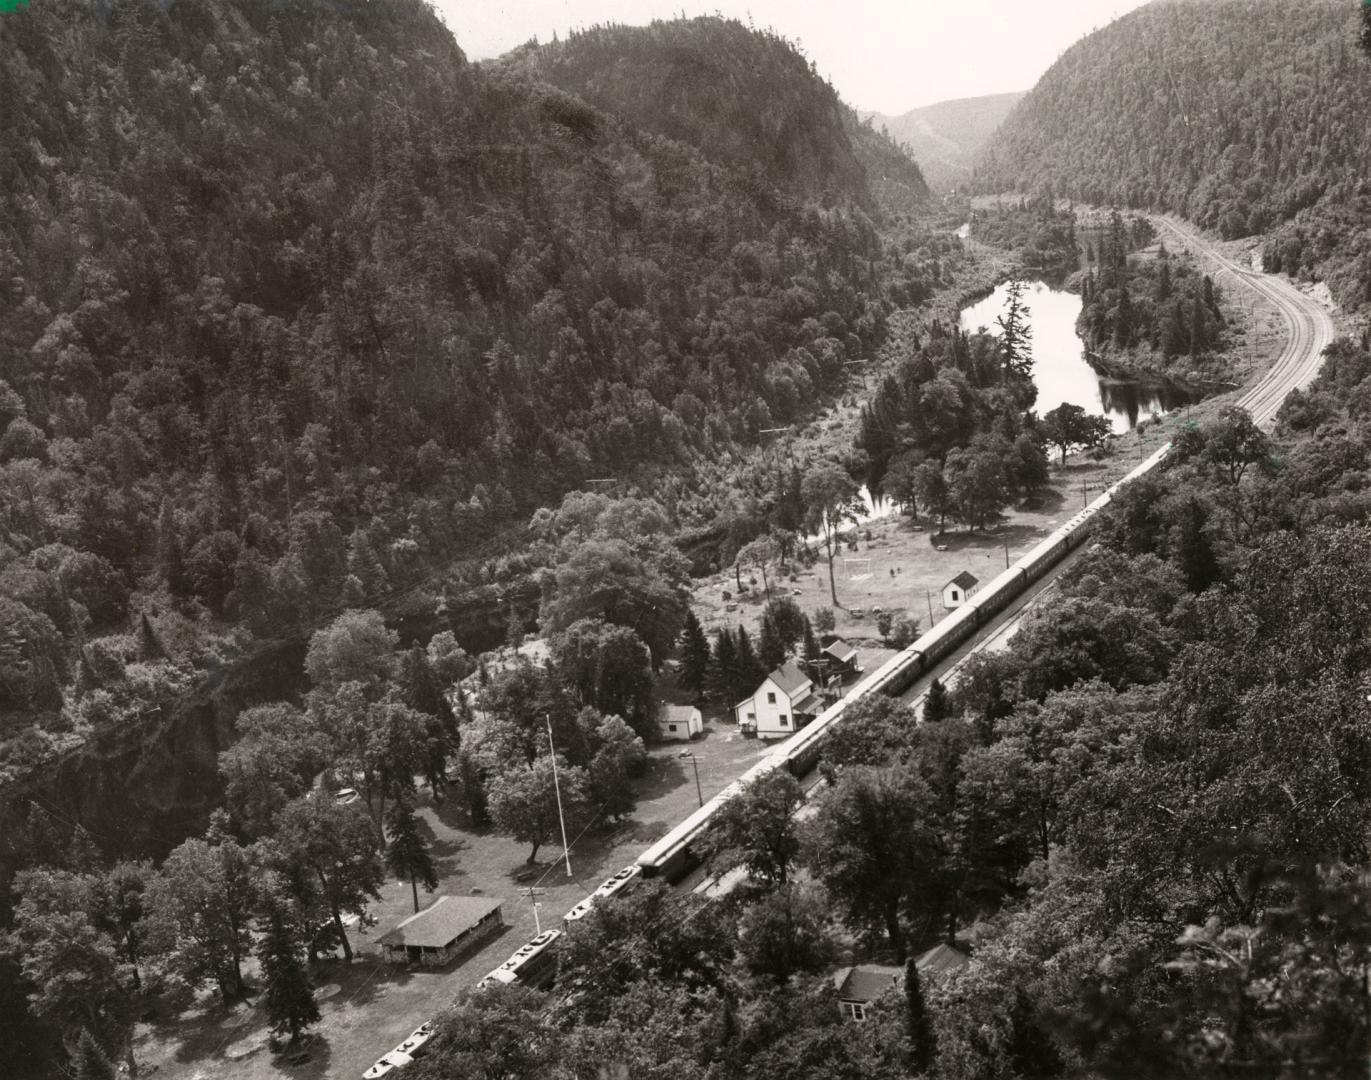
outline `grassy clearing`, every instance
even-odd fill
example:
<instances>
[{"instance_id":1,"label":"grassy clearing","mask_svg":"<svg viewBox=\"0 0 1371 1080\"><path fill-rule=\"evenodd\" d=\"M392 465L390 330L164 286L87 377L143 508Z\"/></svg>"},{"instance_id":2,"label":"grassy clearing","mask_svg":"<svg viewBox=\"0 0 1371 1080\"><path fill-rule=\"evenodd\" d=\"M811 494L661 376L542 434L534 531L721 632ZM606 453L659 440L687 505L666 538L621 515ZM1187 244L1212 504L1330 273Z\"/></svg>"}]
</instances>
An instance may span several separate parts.
<instances>
[{"instance_id":1,"label":"grassy clearing","mask_svg":"<svg viewBox=\"0 0 1371 1080\"><path fill-rule=\"evenodd\" d=\"M245 1004L227 1010L211 997L173 1022L140 1027L138 1051L139 1062L159 1075L194 1080L321 1080L325 1077L355 1080L376 1060L535 934L534 909L527 889L534 886L543 928L560 925L561 915L698 806L694 768L680 756L685 743L653 748L648 773L638 784L639 806L634 816L607 834L589 834L572 842L572 877L568 880L559 843L543 849L535 877L526 879L528 847L490 832L471 828L457 800L424 804L418 811L430 835L441 876L438 893L487 895L504 899L505 932L476 952L440 970L406 970L375 960L376 940L413 909L409 883L388 882L381 902L371 907L377 925L350 933L358 958L350 968L339 961L325 963L314 974L323 1018L309 1047L311 1061L296 1067L270 1054L262 1011ZM731 726L709 722L705 736L689 745L699 767L700 792L707 800L758 760L766 745L741 738ZM421 908L432 901L421 891Z\"/></svg>"}]
</instances>

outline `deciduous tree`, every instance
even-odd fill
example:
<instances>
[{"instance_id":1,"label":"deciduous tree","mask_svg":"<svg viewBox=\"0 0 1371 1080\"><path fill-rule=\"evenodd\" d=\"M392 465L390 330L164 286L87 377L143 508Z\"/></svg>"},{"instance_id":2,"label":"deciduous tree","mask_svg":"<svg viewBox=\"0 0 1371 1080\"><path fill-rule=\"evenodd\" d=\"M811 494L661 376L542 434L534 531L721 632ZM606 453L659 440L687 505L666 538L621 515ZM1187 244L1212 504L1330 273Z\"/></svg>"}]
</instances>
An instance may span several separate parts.
<instances>
[{"instance_id":1,"label":"deciduous tree","mask_svg":"<svg viewBox=\"0 0 1371 1080\"><path fill-rule=\"evenodd\" d=\"M724 854L725 862L744 865L753 878L772 888L787 885L791 868L799 853L798 828L793 815L803 799L803 792L792 776L785 770L777 770L756 780L740 793L723 804L716 818L717 849Z\"/></svg>"},{"instance_id":2,"label":"deciduous tree","mask_svg":"<svg viewBox=\"0 0 1371 1080\"><path fill-rule=\"evenodd\" d=\"M555 776L551 757L543 754L530 765L516 765L492 779L488 788L488 802L491 819L497 830L531 846L527 864L535 866L538 850L551 838L560 837L559 804L569 841L586 822L591 811L587 801L588 782L584 769L568 766L564 760L559 759Z\"/></svg>"},{"instance_id":3,"label":"deciduous tree","mask_svg":"<svg viewBox=\"0 0 1371 1080\"><path fill-rule=\"evenodd\" d=\"M285 875L302 902L309 897L331 918L346 961L351 962L353 954L342 920L343 912L364 913L368 901L379 900L384 871L376 850L376 835L366 815L353 806L341 805L328 798L300 798L287 805L277 818L276 830L267 843L266 860Z\"/></svg>"},{"instance_id":4,"label":"deciduous tree","mask_svg":"<svg viewBox=\"0 0 1371 1080\"><path fill-rule=\"evenodd\" d=\"M857 522L860 511L857 485L843 468L825 461L814 467L805 476L801 487L806 508L805 527L822 536L828 561L831 599L835 607L839 606L836 595L833 562L839 534L845 525Z\"/></svg>"}]
</instances>

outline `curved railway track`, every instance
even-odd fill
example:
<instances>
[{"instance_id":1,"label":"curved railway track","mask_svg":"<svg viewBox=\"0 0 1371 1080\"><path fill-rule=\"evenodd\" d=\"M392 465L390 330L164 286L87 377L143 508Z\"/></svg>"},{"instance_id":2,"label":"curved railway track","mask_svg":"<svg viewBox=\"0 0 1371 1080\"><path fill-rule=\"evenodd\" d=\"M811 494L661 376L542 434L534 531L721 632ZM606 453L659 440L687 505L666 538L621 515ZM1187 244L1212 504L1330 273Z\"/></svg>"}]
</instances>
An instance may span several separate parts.
<instances>
[{"instance_id":1,"label":"curved railway track","mask_svg":"<svg viewBox=\"0 0 1371 1080\"><path fill-rule=\"evenodd\" d=\"M1287 342L1283 351L1269 371L1235 403L1249 411L1258 423L1271 422L1290 391L1309 384L1317 372L1323 351L1332 342L1335 331L1331 318L1322 307L1282 278L1245 269L1205 243L1194 231L1167 218L1158 218L1162 227L1233 275L1237 281L1275 306L1286 328Z\"/></svg>"},{"instance_id":2,"label":"curved railway track","mask_svg":"<svg viewBox=\"0 0 1371 1080\"><path fill-rule=\"evenodd\" d=\"M1106 507L1119 487L1157 466L1169 449L1168 443L997 577L979 596L855 686L846 698L840 700L644 852L634 864L608 880L597 893L571 910L567 926L587 913L597 897L633 884L638 877L660 876L679 884L696 861L689 848L706 834L719 807L764 773L783 768L800 777L814 770L826 732L839 722L850 703L874 692L916 699L923 683L935 676L946 678L967 656L1000 640L1039 602L1086 537L1098 512ZM1185 225L1158 217L1160 225L1275 307L1286 330L1287 343L1271 369L1235 402L1249 411L1258 423L1271 423L1288 393L1313 381L1324 350L1334 337L1334 324L1322 307L1281 278L1244 269L1213 248ZM706 880L695 888L709 895L727 890L729 882Z\"/></svg>"}]
</instances>

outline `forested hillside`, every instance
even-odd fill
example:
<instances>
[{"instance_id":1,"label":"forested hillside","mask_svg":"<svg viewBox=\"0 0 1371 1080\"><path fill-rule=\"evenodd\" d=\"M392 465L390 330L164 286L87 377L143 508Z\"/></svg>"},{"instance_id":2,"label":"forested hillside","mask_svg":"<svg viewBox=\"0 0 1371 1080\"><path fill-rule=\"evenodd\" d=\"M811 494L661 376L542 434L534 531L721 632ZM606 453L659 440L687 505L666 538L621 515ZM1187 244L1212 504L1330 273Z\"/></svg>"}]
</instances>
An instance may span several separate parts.
<instances>
[{"instance_id":1,"label":"forested hillside","mask_svg":"<svg viewBox=\"0 0 1371 1080\"><path fill-rule=\"evenodd\" d=\"M567 937L553 994L502 988L458 997L413 1076L504 1075L560 1080L596 1074L715 1078L1127 1080L1231 1076L1352 1078L1364 1074L1370 1041L1371 879L1367 875L1371 746L1368 532L1371 374L1368 340L1336 342L1316 383L1288 398L1270 435L1237 407L1181 428L1165 468L1129 485L1100 517L1096 545L1061 574L1056 591L1002 649L973 656L949 693L927 696L921 724L911 705L876 694L852 703L822 748L824 780L803 794L787 773L761 777L728 804L711 839L714 869L745 866L749 881L721 899L649 886L594 910ZM905 983L851 1024L835 1006L833 969L855 944L858 953L905 965ZM961 970L918 969L921 950L954 944L970 954Z\"/></svg>"},{"instance_id":2,"label":"forested hillside","mask_svg":"<svg viewBox=\"0 0 1371 1080\"><path fill-rule=\"evenodd\" d=\"M976 157L1012 109L1024 96L1023 91L979 97L950 100L912 110L897 116L869 114L869 120L876 129L886 131L893 140L907 147L935 191L944 192L963 187L971 178Z\"/></svg>"},{"instance_id":3,"label":"forested hillside","mask_svg":"<svg viewBox=\"0 0 1371 1080\"><path fill-rule=\"evenodd\" d=\"M796 197L869 204L872 186L906 208L928 195L919 167L892 142L862 122L789 42L774 33L753 31L736 22L706 17L633 26L598 26L546 45L530 44L508 55L504 64L568 91L640 129L692 146L708 160L737 169Z\"/></svg>"},{"instance_id":4,"label":"forested hillside","mask_svg":"<svg viewBox=\"0 0 1371 1080\"><path fill-rule=\"evenodd\" d=\"M749 82L712 82L708 97L646 97L637 113L613 115L512 68L474 68L420 0L88 2L45 0L0 19L0 419L0 598L7 632L0 639L0 735L12 766L184 690L194 671L239 656L247 635L293 635L339 610L378 602L413 587L591 478L682 473L753 439L757 431L811 415L844 384L846 366L882 338L889 302L918 302L938 280L940 263L907 232L898 249L878 237L870 185L838 100L780 40L709 20L663 30L676 42L727 40L731 68L778 79L804 130L773 129L783 111ZM766 136L754 161L747 140L720 147L724 127ZM489 586L490 573L480 570L450 587Z\"/></svg>"},{"instance_id":5,"label":"forested hillside","mask_svg":"<svg viewBox=\"0 0 1371 1080\"><path fill-rule=\"evenodd\" d=\"M1265 246L1267 268L1324 278L1342 302L1355 306L1371 300L1371 124L1364 105L1371 93L1371 61L1357 49L1358 16L1355 5L1337 0L1159 0L1091 35L1066 52L1009 117L979 163L976 185L984 191L1049 189L1085 202L1172 211L1230 238L1275 231Z\"/></svg>"}]
</instances>

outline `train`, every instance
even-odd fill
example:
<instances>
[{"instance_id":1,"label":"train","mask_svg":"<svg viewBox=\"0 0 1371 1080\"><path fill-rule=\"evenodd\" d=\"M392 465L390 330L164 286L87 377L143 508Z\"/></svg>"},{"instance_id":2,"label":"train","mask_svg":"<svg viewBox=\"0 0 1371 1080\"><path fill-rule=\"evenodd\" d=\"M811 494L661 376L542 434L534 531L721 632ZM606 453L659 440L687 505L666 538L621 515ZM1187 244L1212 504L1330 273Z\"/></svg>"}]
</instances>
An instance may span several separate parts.
<instances>
[{"instance_id":1,"label":"train","mask_svg":"<svg viewBox=\"0 0 1371 1080\"><path fill-rule=\"evenodd\" d=\"M759 779L783 768L799 779L818 765L827 737L856 701L876 692L898 697L924 674L933 670L991 619L1004 610L1087 538L1096 517L1110 502L1120 488L1156 467L1171 448L1169 442L1064 523L949 616L854 686L850 691L641 854L636 864L644 878L662 878L675 885L702 861L694 847L708 831L721 807Z\"/></svg>"},{"instance_id":2,"label":"train","mask_svg":"<svg viewBox=\"0 0 1371 1080\"><path fill-rule=\"evenodd\" d=\"M476 990L483 990L494 985L508 985L516 983L536 989L544 989L554 981L557 967L556 942L563 932L553 929L542 932L514 952L509 958L479 981L476 986Z\"/></svg>"},{"instance_id":3,"label":"train","mask_svg":"<svg viewBox=\"0 0 1371 1080\"><path fill-rule=\"evenodd\" d=\"M564 917L564 928L571 931L596 905L633 886L640 879L659 878L676 885L703 861L695 846L707 833L721 807L759 779L783 768L799 779L817 767L827 738L854 703L875 692L897 697L953 653L992 618L1004 610L1087 538L1095 519L1121 487L1155 468L1171 448L1166 444L1060 526L953 613L858 683L846 694L680 823L640 855L636 862L607 879L593 894L573 907ZM478 984L479 989L497 982L524 981L516 973L524 956L553 953L558 931L548 931L536 938ZM548 970L540 964L540 975Z\"/></svg>"}]
</instances>

